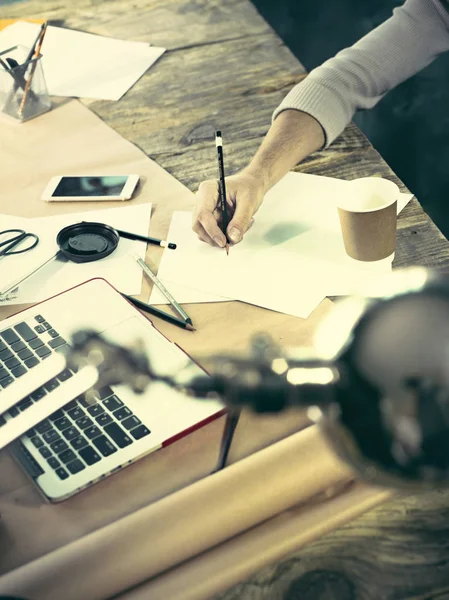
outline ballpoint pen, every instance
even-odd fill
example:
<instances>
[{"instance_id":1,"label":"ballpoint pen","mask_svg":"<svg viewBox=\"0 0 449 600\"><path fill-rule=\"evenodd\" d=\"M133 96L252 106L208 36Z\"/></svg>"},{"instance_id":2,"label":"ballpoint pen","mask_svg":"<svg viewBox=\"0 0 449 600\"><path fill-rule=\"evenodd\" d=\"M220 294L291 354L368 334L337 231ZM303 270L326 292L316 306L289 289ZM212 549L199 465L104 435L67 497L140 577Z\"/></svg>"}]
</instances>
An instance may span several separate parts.
<instances>
[{"instance_id":1,"label":"ballpoint pen","mask_svg":"<svg viewBox=\"0 0 449 600\"><path fill-rule=\"evenodd\" d=\"M175 310L189 325L192 325L192 320L188 315L178 303L171 294L165 287L156 275L148 266L136 253L133 257L136 262L140 265L144 272L158 288L170 303Z\"/></svg>"}]
</instances>

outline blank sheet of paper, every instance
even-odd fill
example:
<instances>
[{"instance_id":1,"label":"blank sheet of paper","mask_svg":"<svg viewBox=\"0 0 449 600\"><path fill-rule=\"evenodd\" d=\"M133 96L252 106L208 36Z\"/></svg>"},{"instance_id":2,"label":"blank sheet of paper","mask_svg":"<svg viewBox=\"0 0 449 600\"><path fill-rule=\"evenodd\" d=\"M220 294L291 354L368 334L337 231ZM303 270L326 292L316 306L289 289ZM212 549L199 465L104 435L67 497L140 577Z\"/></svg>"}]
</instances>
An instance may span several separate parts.
<instances>
[{"instance_id":1,"label":"blank sheet of paper","mask_svg":"<svg viewBox=\"0 0 449 600\"><path fill-rule=\"evenodd\" d=\"M94 277L102 277L123 293L134 295L140 293L142 281L142 270L129 255L132 252L144 258L146 249L146 243L121 238L115 251L110 255L100 260L81 264L56 260L52 261L36 274L19 286L18 291L13 293L5 300L1 300L1 304L16 304L34 302L42 300ZM0 215L1 230L12 228L21 228L28 232L36 233L40 239L38 245L31 251L21 254L0 258L0 280L2 289L15 282L54 255L58 250L56 239L57 234L63 227L83 220L103 223L142 235L148 235L151 212L151 203L132 206L77 213L73 213L50 217L31 219L20 218L9 215Z\"/></svg>"},{"instance_id":2,"label":"blank sheet of paper","mask_svg":"<svg viewBox=\"0 0 449 600\"><path fill-rule=\"evenodd\" d=\"M348 183L337 179L290 172L268 193L255 217L255 222L241 243L231 248L227 257L223 249L211 247L199 241L191 229L191 213L174 213L168 237L179 245L175 253L165 250L158 272L160 278L165 281L179 302L205 301L209 293L211 302L216 295L248 302L297 316L307 316L324 296L344 295L356 292L365 284L382 278L391 271L391 263L378 263L376 272L356 263L345 254L336 205L337 198L344 193ZM412 199L412 194L401 194L398 205L398 212ZM152 303L164 302L157 292L153 292L150 299ZM195 288L199 293L195 301Z\"/></svg>"},{"instance_id":3,"label":"blank sheet of paper","mask_svg":"<svg viewBox=\"0 0 449 600\"><path fill-rule=\"evenodd\" d=\"M42 48L42 63L48 90L51 95L68 96L114 100L120 99L126 92L164 52L165 48L153 47L146 43L120 40L59 27L49 26L45 36ZM0 32L0 51L16 45L31 47L41 26L33 23L19 21Z\"/></svg>"}]
</instances>

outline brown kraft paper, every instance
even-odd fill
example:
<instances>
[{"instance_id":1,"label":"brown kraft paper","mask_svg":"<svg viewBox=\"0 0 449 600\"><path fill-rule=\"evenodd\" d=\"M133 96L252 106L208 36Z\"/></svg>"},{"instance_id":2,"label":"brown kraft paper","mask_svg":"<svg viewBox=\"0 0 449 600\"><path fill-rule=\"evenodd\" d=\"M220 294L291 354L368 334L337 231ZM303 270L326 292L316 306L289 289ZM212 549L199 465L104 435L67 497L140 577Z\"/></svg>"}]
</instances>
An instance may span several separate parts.
<instances>
[{"instance_id":1,"label":"brown kraft paper","mask_svg":"<svg viewBox=\"0 0 449 600\"><path fill-rule=\"evenodd\" d=\"M316 425L312 426L272 445L210 476L129 515L80 539L14 570L0 578L0 593L17 595L34 600L77 600L84 598L91 600L102 600L123 591L163 572L297 505L305 502L324 491L352 479L352 471L330 451ZM373 487L373 495L379 494ZM329 517L334 514L330 508Z\"/></svg>"}]
</instances>

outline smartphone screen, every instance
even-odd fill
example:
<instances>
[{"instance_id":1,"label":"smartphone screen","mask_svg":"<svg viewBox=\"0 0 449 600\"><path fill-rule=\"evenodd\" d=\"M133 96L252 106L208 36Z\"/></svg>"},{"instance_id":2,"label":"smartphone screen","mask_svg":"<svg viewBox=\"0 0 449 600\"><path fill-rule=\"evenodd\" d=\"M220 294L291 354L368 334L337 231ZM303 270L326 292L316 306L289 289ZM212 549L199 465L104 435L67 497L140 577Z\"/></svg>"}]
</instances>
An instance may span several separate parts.
<instances>
[{"instance_id":1,"label":"smartphone screen","mask_svg":"<svg viewBox=\"0 0 449 600\"><path fill-rule=\"evenodd\" d=\"M73 177L63 176L52 194L53 197L92 197L103 196L119 197L129 177L128 176L91 176Z\"/></svg>"}]
</instances>

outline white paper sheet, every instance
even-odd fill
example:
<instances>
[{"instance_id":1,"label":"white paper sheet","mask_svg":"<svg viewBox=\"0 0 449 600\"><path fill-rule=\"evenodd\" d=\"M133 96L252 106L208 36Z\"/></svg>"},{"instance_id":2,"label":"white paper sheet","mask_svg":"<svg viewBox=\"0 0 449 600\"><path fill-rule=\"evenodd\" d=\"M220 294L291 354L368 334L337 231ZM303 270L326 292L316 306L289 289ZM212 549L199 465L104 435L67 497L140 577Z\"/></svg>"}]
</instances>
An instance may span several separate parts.
<instances>
[{"instance_id":1,"label":"white paper sheet","mask_svg":"<svg viewBox=\"0 0 449 600\"><path fill-rule=\"evenodd\" d=\"M145 42L135 42L104 37L59 27L49 26L45 36L42 48L42 63L48 90L51 95L68 96L114 100L120 99L126 92L164 52L165 48L153 47ZM30 48L39 30L39 24L18 21L0 32L0 51L19 44Z\"/></svg>"},{"instance_id":2,"label":"white paper sheet","mask_svg":"<svg viewBox=\"0 0 449 600\"><path fill-rule=\"evenodd\" d=\"M179 302L213 301L222 295L298 316L307 316L324 297L354 293L368 282L382 278L391 271L391 263L379 263L374 271L366 265L358 266L345 254L336 205L337 197L345 192L347 182L331 178L291 172L269 191L255 217L255 223L240 244L231 248L228 257L222 249L211 247L199 241L191 229L191 213L174 213L168 237L179 245L175 254L165 250L158 272L160 279L165 282ZM401 194L398 212L412 199L412 194ZM163 299L154 290L149 300L153 303L164 303ZM195 301L195 289L200 291Z\"/></svg>"},{"instance_id":3,"label":"white paper sheet","mask_svg":"<svg viewBox=\"0 0 449 600\"><path fill-rule=\"evenodd\" d=\"M56 236L60 229L68 225L85 220L103 223L141 235L148 235L151 212L151 203L139 205L67 214L43 218L27 219L6 215L0 215L0 231L12 228L20 228L37 234L40 239L39 244L31 251L17 255L7 256L0 259L0 288L3 290L44 262L57 252ZM18 291L10 294L6 300L0 300L1 304L17 304L35 302L42 300L94 277L103 277L121 292L131 295L140 294L142 279L142 270L130 256L130 253L136 253L144 259L146 248L145 242L139 242L121 238L116 250L109 256L97 261L79 264L70 262L53 261L21 285Z\"/></svg>"}]
</instances>

